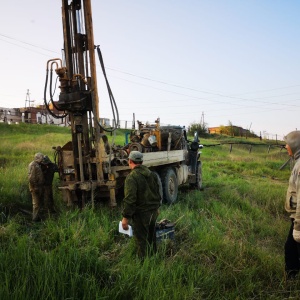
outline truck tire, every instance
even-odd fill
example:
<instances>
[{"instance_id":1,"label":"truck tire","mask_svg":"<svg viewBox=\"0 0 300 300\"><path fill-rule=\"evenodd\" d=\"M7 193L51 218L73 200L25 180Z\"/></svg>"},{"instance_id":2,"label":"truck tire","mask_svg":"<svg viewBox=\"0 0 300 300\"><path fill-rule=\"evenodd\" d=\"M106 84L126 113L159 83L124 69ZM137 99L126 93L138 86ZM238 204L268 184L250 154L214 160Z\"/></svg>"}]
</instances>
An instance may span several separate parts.
<instances>
[{"instance_id":1,"label":"truck tire","mask_svg":"<svg viewBox=\"0 0 300 300\"><path fill-rule=\"evenodd\" d=\"M178 188L177 176L173 168L169 167L163 170L161 174L162 185L164 202L169 203L167 204L172 204L177 200Z\"/></svg>"},{"instance_id":2,"label":"truck tire","mask_svg":"<svg viewBox=\"0 0 300 300\"><path fill-rule=\"evenodd\" d=\"M195 183L191 183L190 186L199 190L203 190L202 185L202 165L201 161L198 161L196 167L196 181Z\"/></svg>"}]
</instances>

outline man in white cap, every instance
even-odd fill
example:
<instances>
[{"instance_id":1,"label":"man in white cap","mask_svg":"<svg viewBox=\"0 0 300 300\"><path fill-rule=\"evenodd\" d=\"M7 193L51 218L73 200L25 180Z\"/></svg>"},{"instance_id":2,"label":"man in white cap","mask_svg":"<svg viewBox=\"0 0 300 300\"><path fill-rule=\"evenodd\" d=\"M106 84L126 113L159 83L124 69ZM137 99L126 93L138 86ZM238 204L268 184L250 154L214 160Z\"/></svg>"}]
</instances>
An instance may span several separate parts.
<instances>
[{"instance_id":1,"label":"man in white cap","mask_svg":"<svg viewBox=\"0 0 300 300\"><path fill-rule=\"evenodd\" d=\"M28 169L29 190L30 190L32 197L33 212L32 219L34 221L39 221L40 219L40 211L43 201L42 199L43 189L44 178L41 166L41 164L45 156L41 153L36 153L33 161L29 164Z\"/></svg>"},{"instance_id":2,"label":"man in white cap","mask_svg":"<svg viewBox=\"0 0 300 300\"><path fill-rule=\"evenodd\" d=\"M125 194L124 199L124 207L122 213L123 217L122 222L122 226L124 230L128 230L129 219L132 219L133 231L134 237L135 237L138 250L138 254L140 258L144 258L148 254L150 254L156 251L156 235L155 226L158 215L158 209L161 204L161 196L158 182L157 175L143 165L143 154L138 151L131 151L129 157L129 166L132 170L130 174L126 177L124 191Z\"/></svg>"}]
</instances>

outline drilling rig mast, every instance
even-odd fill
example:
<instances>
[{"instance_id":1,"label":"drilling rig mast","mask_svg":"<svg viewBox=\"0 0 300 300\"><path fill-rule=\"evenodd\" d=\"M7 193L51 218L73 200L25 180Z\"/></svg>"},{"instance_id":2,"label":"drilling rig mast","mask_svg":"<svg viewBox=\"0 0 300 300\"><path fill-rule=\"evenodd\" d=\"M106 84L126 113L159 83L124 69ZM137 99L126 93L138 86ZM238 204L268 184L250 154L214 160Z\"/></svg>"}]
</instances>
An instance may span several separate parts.
<instances>
[{"instance_id":1,"label":"drilling rig mast","mask_svg":"<svg viewBox=\"0 0 300 300\"><path fill-rule=\"evenodd\" d=\"M59 188L63 191L64 200L71 206L74 202L83 207L88 200L94 203L94 198L108 198L110 206L116 206L116 191L122 188L126 177L129 173L128 158L130 151L137 150L144 153L144 164L157 174L160 181L165 201L169 203L176 201L178 188L181 184L188 183L196 188L200 189L202 184L201 166L198 135L192 142L187 140L185 129L179 126L161 126L159 118L151 125L137 121L139 127L135 129L135 119L130 136L130 142L123 146L110 146L104 131L112 131L118 128L119 117L116 105L107 79L100 49L94 46L91 6L91 0L62 0L62 15L64 46L64 59L55 58L47 61L46 78L44 96L45 105L49 113L56 118L69 118L72 140L61 147L55 147L58 167L61 184ZM95 50L97 51L110 98L114 119L114 128L108 129L103 127L99 122L99 103L97 85ZM60 82L60 93L58 102L54 102L52 88L54 70ZM50 110L52 106L64 114L56 115Z\"/></svg>"},{"instance_id":2,"label":"drilling rig mast","mask_svg":"<svg viewBox=\"0 0 300 300\"><path fill-rule=\"evenodd\" d=\"M62 169L61 178L64 184L61 188L65 190L68 198L81 200L84 206L88 193L93 197L94 190L98 187L105 186L110 192L111 205L115 206L114 183L114 179L112 174L106 172L108 176L104 177L103 167L107 165L108 156L104 148L104 142L106 138L99 124L99 103L98 96L94 41L92 19L91 4L91 0L62 0L62 15L64 46L64 65L62 59L52 59L47 62L47 69L44 100L49 111L49 103L46 99L46 94L48 82L50 80L50 100L57 109L65 112L64 117L68 116L71 127L72 137L72 141L63 147L57 149L62 165ZM55 104L52 98L52 75L54 67L60 83L60 90L59 101Z\"/></svg>"}]
</instances>

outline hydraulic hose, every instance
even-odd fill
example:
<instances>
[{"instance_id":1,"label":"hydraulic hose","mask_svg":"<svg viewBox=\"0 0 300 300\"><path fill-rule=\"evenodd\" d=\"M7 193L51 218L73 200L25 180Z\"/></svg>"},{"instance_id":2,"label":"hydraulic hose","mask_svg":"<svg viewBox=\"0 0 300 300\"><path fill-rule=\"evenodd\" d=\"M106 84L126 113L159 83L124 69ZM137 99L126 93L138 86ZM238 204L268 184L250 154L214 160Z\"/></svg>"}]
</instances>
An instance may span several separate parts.
<instances>
[{"instance_id":1,"label":"hydraulic hose","mask_svg":"<svg viewBox=\"0 0 300 300\"><path fill-rule=\"evenodd\" d=\"M100 124L98 120L97 121L99 127L103 130L108 132L112 132L116 130L119 126L119 114L117 106L111 89L107 78L105 69L102 55L100 49L100 45L96 46L97 51L99 60L102 70L105 80L109 96L110 100L111 107L113 115L114 123L113 127L110 129L106 128Z\"/></svg>"},{"instance_id":2,"label":"hydraulic hose","mask_svg":"<svg viewBox=\"0 0 300 300\"><path fill-rule=\"evenodd\" d=\"M52 61L51 66L51 70L50 87L50 92L49 90L50 96L50 100L54 107L58 110L60 109L55 105L53 100L53 96L51 92L52 86L52 66L54 63L58 64L55 62L54 61L56 60L50 60L47 62L46 75L44 91L44 103L47 110L49 114L53 117L57 119L61 119L65 118L68 114L66 113L60 116L53 113L50 109L49 104L47 101L47 92L48 82L49 72L48 65L50 61Z\"/></svg>"}]
</instances>

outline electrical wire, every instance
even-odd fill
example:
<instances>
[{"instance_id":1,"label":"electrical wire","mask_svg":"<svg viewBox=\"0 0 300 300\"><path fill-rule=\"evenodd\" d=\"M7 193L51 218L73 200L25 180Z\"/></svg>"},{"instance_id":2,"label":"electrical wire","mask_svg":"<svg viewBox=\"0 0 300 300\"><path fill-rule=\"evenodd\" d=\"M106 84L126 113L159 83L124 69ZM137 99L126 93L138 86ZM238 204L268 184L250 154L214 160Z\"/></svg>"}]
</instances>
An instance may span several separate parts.
<instances>
[{"instance_id":1,"label":"electrical wire","mask_svg":"<svg viewBox=\"0 0 300 300\"><path fill-rule=\"evenodd\" d=\"M221 97L236 99L237 101L242 100L255 102L260 103L260 102L264 103L268 105L281 105L280 103L272 102L268 102L257 100L260 99L272 98L270 97L261 97L249 99L245 98L241 98L237 96L243 95L260 92L266 92L284 89L288 88L299 87L300 85L292 85L288 86L256 91L252 91L239 94L231 95L226 95L222 93L210 92L188 87L178 84L174 84L166 82L167 81L153 79L147 76L138 75L113 68L107 68L107 69L124 74L135 77L165 85L172 86L183 89L209 94L216 96ZM19 40L10 36L0 33L0 36L12 40L46 51L56 53L56 52L27 42L25 41ZM299 107L296 105L290 105L285 103L285 106L290 106ZM210 100L214 102L222 103L222 101ZM177 92L167 91L172 93L181 94ZM206 99L201 97L193 97L200 99ZM16 46L23 47L19 45L11 43ZM29 48L28 50L35 52L37 52ZM147 86L154 89L156 87ZM2 40L3 41L9 43L8 41ZM232 101L231 104L235 104ZM274 97L279 97L277 96L271 96ZM225 104L230 104L229 102ZM45 54L39 53L43 55ZM130 81L131 80L125 80Z\"/></svg>"}]
</instances>

